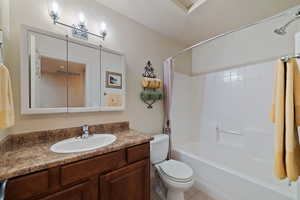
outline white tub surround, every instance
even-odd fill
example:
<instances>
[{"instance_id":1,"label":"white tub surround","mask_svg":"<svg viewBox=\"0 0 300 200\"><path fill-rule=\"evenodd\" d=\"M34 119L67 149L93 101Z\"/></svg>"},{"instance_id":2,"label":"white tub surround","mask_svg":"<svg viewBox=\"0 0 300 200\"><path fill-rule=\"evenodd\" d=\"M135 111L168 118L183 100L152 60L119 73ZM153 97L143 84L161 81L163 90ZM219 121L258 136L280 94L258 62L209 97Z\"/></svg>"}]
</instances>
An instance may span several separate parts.
<instances>
[{"instance_id":1,"label":"white tub surround","mask_svg":"<svg viewBox=\"0 0 300 200\"><path fill-rule=\"evenodd\" d=\"M296 200L295 194L298 186L294 184L290 187L288 186L287 181L281 184L273 180L273 182L264 180L244 173L225 165L215 162L214 158L210 159L201 155L200 151L202 151L208 146L198 147L203 145L199 143L189 143L176 148L176 158L184 162L193 168L194 172L195 182L194 186L199 190L217 200L251 200L255 199L260 200ZM235 154L231 154L238 160L242 159L238 152ZM216 149L217 152L220 149Z\"/></svg>"}]
</instances>

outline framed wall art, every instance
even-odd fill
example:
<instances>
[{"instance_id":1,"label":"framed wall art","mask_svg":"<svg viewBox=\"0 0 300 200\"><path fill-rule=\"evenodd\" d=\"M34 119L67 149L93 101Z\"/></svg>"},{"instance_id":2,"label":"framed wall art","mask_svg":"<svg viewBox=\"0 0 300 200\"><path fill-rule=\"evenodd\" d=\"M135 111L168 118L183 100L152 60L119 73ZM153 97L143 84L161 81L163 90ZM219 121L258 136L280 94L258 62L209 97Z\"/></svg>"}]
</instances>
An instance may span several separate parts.
<instances>
[{"instance_id":1,"label":"framed wall art","mask_svg":"<svg viewBox=\"0 0 300 200\"><path fill-rule=\"evenodd\" d=\"M122 89L122 75L121 73L111 72L107 71L106 74L106 88L109 88Z\"/></svg>"}]
</instances>

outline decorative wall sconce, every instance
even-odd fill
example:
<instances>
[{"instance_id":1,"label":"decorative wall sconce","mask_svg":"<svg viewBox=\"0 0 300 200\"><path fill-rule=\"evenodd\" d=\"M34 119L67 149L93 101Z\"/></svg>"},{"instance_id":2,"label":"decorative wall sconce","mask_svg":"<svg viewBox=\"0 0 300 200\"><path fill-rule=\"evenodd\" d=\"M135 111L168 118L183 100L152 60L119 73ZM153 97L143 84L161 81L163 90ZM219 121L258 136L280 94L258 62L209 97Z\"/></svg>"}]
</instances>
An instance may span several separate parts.
<instances>
[{"instance_id":1,"label":"decorative wall sconce","mask_svg":"<svg viewBox=\"0 0 300 200\"><path fill-rule=\"evenodd\" d=\"M159 89L162 85L162 81L155 76L154 70L150 61L148 61L145 68L145 72L143 74L143 78L144 76L142 83L143 90L140 95L142 101L146 104L148 109L154 108L153 107L153 105L155 102L163 99L163 95L161 91Z\"/></svg>"},{"instance_id":2,"label":"decorative wall sconce","mask_svg":"<svg viewBox=\"0 0 300 200\"><path fill-rule=\"evenodd\" d=\"M103 21L101 24L100 29L100 34L97 34L89 32L87 26L87 22L83 13L80 13L79 16L79 23L77 24L70 25L63 23L59 21L61 12L61 8L60 8L58 3L57 0L48 0L48 9L49 15L53 21L54 24L56 24L64 26L69 28L72 29L72 33L73 37L76 37L81 39L88 40L88 35L91 35L100 38L104 40L107 35L106 25Z\"/></svg>"}]
</instances>

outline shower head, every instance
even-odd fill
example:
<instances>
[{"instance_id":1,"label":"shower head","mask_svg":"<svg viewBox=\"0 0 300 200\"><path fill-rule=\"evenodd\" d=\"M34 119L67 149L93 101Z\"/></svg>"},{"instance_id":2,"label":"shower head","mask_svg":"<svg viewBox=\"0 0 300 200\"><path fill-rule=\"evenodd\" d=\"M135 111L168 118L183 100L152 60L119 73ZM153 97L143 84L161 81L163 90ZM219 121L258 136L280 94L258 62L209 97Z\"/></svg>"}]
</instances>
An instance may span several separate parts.
<instances>
[{"instance_id":1,"label":"shower head","mask_svg":"<svg viewBox=\"0 0 300 200\"><path fill-rule=\"evenodd\" d=\"M284 35L288 32L286 30L290 24L291 24L295 21L299 19L300 19L300 11L298 11L294 17L294 18L289 21L283 26L274 30L274 34L275 33L279 35Z\"/></svg>"},{"instance_id":2,"label":"shower head","mask_svg":"<svg viewBox=\"0 0 300 200\"><path fill-rule=\"evenodd\" d=\"M275 33L279 35L284 35L288 32L286 32L286 28L282 27L280 28L278 28L274 30L274 34Z\"/></svg>"}]
</instances>

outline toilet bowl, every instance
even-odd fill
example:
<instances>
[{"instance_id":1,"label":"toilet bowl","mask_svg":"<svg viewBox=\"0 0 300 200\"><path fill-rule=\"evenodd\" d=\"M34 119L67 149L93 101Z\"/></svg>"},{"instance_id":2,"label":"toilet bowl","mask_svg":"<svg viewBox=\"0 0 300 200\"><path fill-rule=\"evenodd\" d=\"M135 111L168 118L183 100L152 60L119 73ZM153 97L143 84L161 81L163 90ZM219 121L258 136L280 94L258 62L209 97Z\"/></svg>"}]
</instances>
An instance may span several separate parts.
<instances>
[{"instance_id":1,"label":"toilet bowl","mask_svg":"<svg viewBox=\"0 0 300 200\"><path fill-rule=\"evenodd\" d=\"M193 177L193 170L189 166L182 162L174 160L166 160L168 152L169 142L168 135L161 134L154 136L154 141L151 141L151 149L150 153L151 163L153 164L165 186L166 186L168 191L167 194L167 200L184 200L184 192L190 188L191 188L194 182Z\"/></svg>"},{"instance_id":2,"label":"toilet bowl","mask_svg":"<svg viewBox=\"0 0 300 200\"><path fill-rule=\"evenodd\" d=\"M157 170L159 175L168 189L167 198L167 200L184 200L184 192L190 188L191 188L194 182L193 177L193 170L187 165L179 161L173 160L167 160L169 161L164 161L161 163L154 165Z\"/></svg>"}]
</instances>

